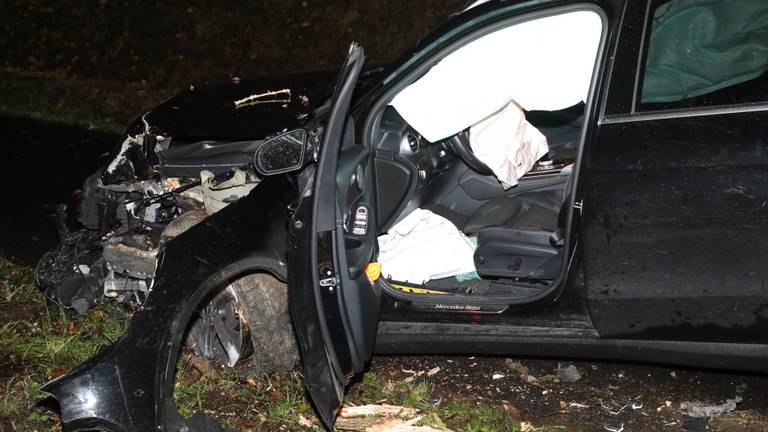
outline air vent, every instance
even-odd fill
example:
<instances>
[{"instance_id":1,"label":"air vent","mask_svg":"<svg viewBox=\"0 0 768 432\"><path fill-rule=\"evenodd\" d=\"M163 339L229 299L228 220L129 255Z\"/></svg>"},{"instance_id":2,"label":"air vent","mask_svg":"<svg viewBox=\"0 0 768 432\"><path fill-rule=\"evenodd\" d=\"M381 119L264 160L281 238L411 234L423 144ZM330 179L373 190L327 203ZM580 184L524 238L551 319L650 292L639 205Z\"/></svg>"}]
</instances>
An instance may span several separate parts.
<instances>
[{"instance_id":1,"label":"air vent","mask_svg":"<svg viewBox=\"0 0 768 432\"><path fill-rule=\"evenodd\" d=\"M409 148L413 154L414 153L418 152L419 148L419 142L418 137L413 134L409 133L406 136L406 138Z\"/></svg>"},{"instance_id":2,"label":"air vent","mask_svg":"<svg viewBox=\"0 0 768 432\"><path fill-rule=\"evenodd\" d=\"M420 138L418 134L412 131L407 131L402 135L400 143L400 154L404 156L409 156L414 154L418 152L420 147Z\"/></svg>"}]
</instances>

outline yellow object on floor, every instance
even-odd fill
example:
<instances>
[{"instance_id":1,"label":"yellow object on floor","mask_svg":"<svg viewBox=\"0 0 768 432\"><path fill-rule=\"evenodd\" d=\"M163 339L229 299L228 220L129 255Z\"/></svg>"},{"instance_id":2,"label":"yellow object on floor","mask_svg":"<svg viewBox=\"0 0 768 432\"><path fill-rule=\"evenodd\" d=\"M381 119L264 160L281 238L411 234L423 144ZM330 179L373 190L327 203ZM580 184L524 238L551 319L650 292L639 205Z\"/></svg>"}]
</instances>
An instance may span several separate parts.
<instances>
[{"instance_id":1,"label":"yellow object on floor","mask_svg":"<svg viewBox=\"0 0 768 432\"><path fill-rule=\"evenodd\" d=\"M389 285L399 290L407 293L418 294L447 294L446 292L415 287L408 286L396 284L391 284Z\"/></svg>"}]
</instances>

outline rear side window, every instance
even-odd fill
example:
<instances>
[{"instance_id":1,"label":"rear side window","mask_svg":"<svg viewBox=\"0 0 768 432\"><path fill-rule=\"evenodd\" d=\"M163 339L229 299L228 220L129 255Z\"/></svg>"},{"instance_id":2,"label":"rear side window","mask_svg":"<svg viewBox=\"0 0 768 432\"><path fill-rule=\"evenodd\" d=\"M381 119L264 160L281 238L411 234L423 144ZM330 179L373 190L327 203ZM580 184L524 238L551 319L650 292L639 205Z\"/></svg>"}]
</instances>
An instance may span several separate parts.
<instances>
[{"instance_id":1,"label":"rear side window","mask_svg":"<svg viewBox=\"0 0 768 432\"><path fill-rule=\"evenodd\" d=\"M651 13L650 34L645 55L645 64L638 107L639 111L648 111L739 104L768 100L768 0L673 0L659 4Z\"/></svg>"}]
</instances>

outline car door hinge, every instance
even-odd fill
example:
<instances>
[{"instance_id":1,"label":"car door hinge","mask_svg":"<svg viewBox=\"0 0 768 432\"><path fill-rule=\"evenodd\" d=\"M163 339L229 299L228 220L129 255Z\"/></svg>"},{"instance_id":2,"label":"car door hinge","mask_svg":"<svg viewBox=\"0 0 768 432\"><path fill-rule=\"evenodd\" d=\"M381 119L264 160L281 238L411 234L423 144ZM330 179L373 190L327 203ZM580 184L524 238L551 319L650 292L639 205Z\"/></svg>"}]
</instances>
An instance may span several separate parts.
<instances>
[{"instance_id":1,"label":"car door hinge","mask_svg":"<svg viewBox=\"0 0 768 432\"><path fill-rule=\"evenodd\" d=\"M579 211L579 215L581 216L583 212L583 200L578 200L580 201L575 201L573 205L574 209L576 209Z\"/></svg>"}]
</instances>

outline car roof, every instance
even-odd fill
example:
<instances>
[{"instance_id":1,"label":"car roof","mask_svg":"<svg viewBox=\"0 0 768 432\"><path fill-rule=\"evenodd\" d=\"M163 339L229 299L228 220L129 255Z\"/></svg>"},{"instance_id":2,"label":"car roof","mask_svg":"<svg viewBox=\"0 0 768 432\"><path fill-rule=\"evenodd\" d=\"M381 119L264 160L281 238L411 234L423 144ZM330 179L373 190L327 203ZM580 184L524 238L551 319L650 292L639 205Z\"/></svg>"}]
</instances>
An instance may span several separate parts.
<instances>
[{"instance_id":1,"label":"car roof","mask_svg":"<svg viewBox=\"0 0 768 432\"><path fill-rule=\"evenodd\" d=\"M558 0L469 0L464 4L468 4L465 8L453 14L455 17L466 13L478 7L487 5L491 8L512 6L514 9L537 4L556 3Z\"/></svg>"},{"instance_id":2,"label":"car roof","mask_svg":"<svg viewBox=\"0 0 768 432\"><path fill-rule=\"evenodd\" d=\"M462 11L465 11L473 8L493 0L477 0L472 2Z\"/></svg>"}]
</instances>

